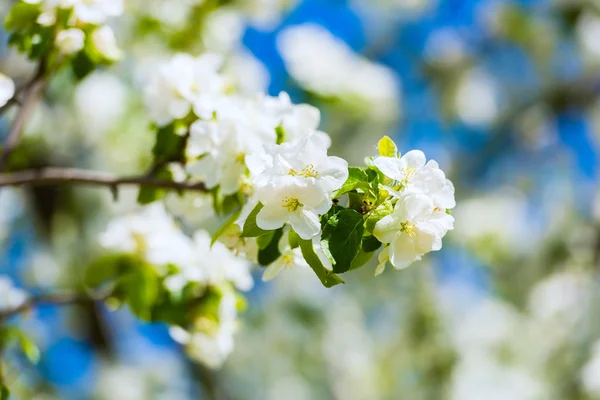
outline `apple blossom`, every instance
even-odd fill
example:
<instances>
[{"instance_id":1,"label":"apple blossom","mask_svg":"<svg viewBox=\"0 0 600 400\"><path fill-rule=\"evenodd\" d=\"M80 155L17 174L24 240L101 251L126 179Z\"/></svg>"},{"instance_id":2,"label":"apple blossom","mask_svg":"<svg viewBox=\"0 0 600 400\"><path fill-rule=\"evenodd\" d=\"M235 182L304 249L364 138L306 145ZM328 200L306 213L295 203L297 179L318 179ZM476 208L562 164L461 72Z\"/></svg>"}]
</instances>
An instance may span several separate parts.
<instances>
[{"instance_id":1,"label":"apple blossom","mask_svg":"<svg viewBox=\"0 0 600 400\"><path fill-rule=\"evenodd\" d=\"M104 26L94 30L91 36L92 42L95 48L101 55L107 59L112 60L118 60L121 56L121 51L117 45L116 39L113 30L108 26Z\"/></svg>"},{"instance_id":2,"label":"apple blossom","mask_svg":"<svg viewBox=\"0 0 600 400\"><path fill-rule=\"evenodd\" d=\"M191 110L193 103L198 101L200 94L203 99L209 99L224 92L225 88L225 81L218 73L221 63L221 57L211 54L205 54L197 58L187 54L177 54L168 62L158 67L158 71L153 77L145 91L146 104L153 120L159 125L166 125L174 119L184 118ZM211 118L213 101L209 101L201 107L201 117Z\"/></svg>"},{"instance_id":3,"label":"apple blossom","mask_svg":"<svg viewBox=\"0 0 600 400\"><path fill-rule=\"evenodd\" d=\"M421 259L423 255L431 251L440 250L442 245L441 240L448 230L453 229L453 217L447 214L436 212L433 201L428 196L417 194L410 194L399 198L392 214L385 217L376 224L373 235L382 242L390 244L389 249L389 257L393 266L398 269L404 268L416 261Z\"/></svg>"},{"instance_id":4,"label":"apple blossom","mask_svg":"<svg viewBox=\"0 0 600 400\"><path fill-rule=\"evenodd\" d=\"M59 32L56 37L55 43L60 52L67 55L73 54L78 52L83 49L85 41L85 35L83 31L79 29L75 28L71 28Z\"/></svg>"},{"instance_id":5,"label":"apple blossom","mask_svg":"<svg viewBox=\"0 0 600 400\"><path fill-rule=\"evenodd\" d=\"M169 332L170 336L177 342L184 345L192 358L197 360L212 368L216 368L222 365L228 356L233 350L234 345L233 338L237 325L236 321L237 313L236 299L234 294L230 292L225 292L220 300L217 325L208 327L204 325L200 329L189 331L177 326L170 327Z\"/></svg>"},{"instance_id":6,"label":"apple blossom","mask_svg":"<svg viewBox=\"0 0 600 400\"><path fill-rule=\"evenodd\" d=\"M289 231L286 231L282 236L278 243L278 249L281 254L279 258L265 269L262 277L263 281L268 281L274 279L283 269L291 269L297 266L304 267L308 267L308 265L304 259L299 248L292 248L289 243Z\"/></svg>"},{"instance_id":7,"label":"apple blossom","mask_svg":"<svg viewBox=\"0 0 600 400\"><path fill-rule=\"evenodd\" d=\"M178 229L171 217L167 214L162 204L155 203L146 207L138 213L118 218L110 222L105 230L99 237L100 244L105 248L116 252L131 253L137 254L155 266L163 266L168 264L181 265L188 265L193 258L191 239Z\"/></svg>"}]
</instances>

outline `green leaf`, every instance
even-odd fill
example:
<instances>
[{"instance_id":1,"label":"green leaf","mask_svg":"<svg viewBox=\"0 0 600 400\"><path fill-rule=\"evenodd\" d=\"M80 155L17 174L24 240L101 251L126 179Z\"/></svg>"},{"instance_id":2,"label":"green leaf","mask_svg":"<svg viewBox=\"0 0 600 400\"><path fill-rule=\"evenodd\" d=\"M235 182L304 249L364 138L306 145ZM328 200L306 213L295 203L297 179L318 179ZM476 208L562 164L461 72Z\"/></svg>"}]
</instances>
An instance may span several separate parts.
<instances>
[{"instance_id":1,"label":"green leaf","mask_svg":"<svg viewBox=\"0 0 600 400\"><path fill-rule=\"evenodd\" d=\"M370 253L375 251L379 249L382 245L382 244L378 239L373 236L368 236L363 238L362 245L362 250L368 253Z\"/></svg>"},{"instance_id":2,"label":"green leaf","mask_svg":"<svg viewBox=\"0 0 600 400\"><path fill-rule=\"evenodd\" d=\"M326 225L323 230L321 244L322 248L327 248L332 257L335 262L333 268L334 273L342 273L346 272L350 269L352 261L356 256L361 247L363 232L364 234L364 221L362 215L351 209L342 209L328 220Z\"/></svg>"},{"instance_id":3,"label":"green leaf","mask_svg":"<svg viewBox=\"0 0 600 400\"><path fill-rule=\"evenodd\" d=\"M376 208L370 212L367 218L366 223L366 230L371 234L375 228L376 224L383 218L393 213L394 209L392 204L390 200L386 200Z\"/></svg>"},{"instance_id":4,"label":"green leaf","mask_svg":"<svg viewBox=\"0 0 600 400\"><path fill-rule=\"evenodd\" d=\"M160 279L156 271L152 265L144 264L140 264L128 274L122 277L119 283L119 289L124 292L126 301L129 305L132 312L142 319L147 321L151 319L151 312L159 296Z\"/></svg>"},{"instance_id":5,"label":"green leaf","mask_svg":"<svg viewBox=\"0 0 600 400\"><path fill-rule=\"evenodd\" d=\"M300 238L297 233L292 230L290 230L288 234L288 241L291 248L294 249L299 247L299 242Z\"/></svg>"},{"instance_id":6,"label":"green leaf","mask_svg":"<svg viewBox=\"0 0 600 400\"><path fill-rule=\"evenodd\" d=\"M35 24L37 19L41 13L40 5L31 4L23 2L16 3L9 13L5 20L5 27L7 31L21 31Z\"/></svg>"},{"instance_id":7,"label":"green leaf","mask_svg":"<svg viewBox=\"0 0 600 400\"><path fill-rule=\"evenodd\" d=\"M257 226L256 219L257 215L263 207L262 203L258 203L251 213L249 215L245 222L241 236L242 237L258 237L269 233L270 232L262 229Z\"/></svg>"},{"instance_id":8,"label":"green leaf","mask_svg":"<svg viewBox=\"0 0 600 400\"><path fill-rule=\"evenodd\" d=\"M146 205L152 203L165 197L169 190L152 187L145 186L141 185L138 193L137 202L142 205ZM173 176L172 171L168 168L162 168L154 175L158 179L168 181L173 181Z\"/></svg>"},{"instance_id":9,"label":"green leaf","mask_svg":"<svg viewBox=\"0 0 600 400\"><path fill-rule=\"evenodd\" d=\"M87 269L85 275L85 284L91 288L95 288L110 280L114 280L123 274L128 272L132 269L136 268L140 261L130 254L116 254L105 256L94 261Z\"/></svg>"},{"instance_id":10,"label":"green leaf","mask_svg":"<svg viewBox=\"0 0 600 400\"><path fill-rule=\"evenodd\" d=\"M358 253L354 260L353 260L351 265L350 270L354 270L362 267L368 263L373 257L375 255L375 251L370 252L366 252L362 248Z\"/></svg>"},{"instance_id":11,"label":"green leaf","mask_svg":"<svg viewBox=\"0 0 600 400\"><path fill-rule=\"evenodd\" d=\"M10 392L8 388L5 384L0 384L0 400L8 400L10 396Z\"/></svg>"},{"instance_id":12,"label":"green leaf","mask_svg":"<svg viewBox=\"0 0 600 400\"><path fill-rule=\"evenodd\" d=\"M18 338L19 344L23 352L29 361L34 364L38 363L40 359L40 352L38 346L29 338L22 332L19 332Z\"/></svg>"},{"instance_id":13,"label":"green leaf","mask_svg":"<svg viewBox=\"0 0 600 400\"><path fill-rule=\"evenodd\" d=\"M268 247L272 240L274 236L276 231L269 231L269 232L261 236L257 237L257 245L259 250L262 250Z\"/></svg>"},{"instance_id":14,"label":"green leaf","mask_svg":"<svg viewBox=\"0 0 600 400\"><path fill-rule=\"evenodd\" d=\"M171 124L158 128L155 144L152 150L154 157L160 160L172 160L177 159L181 156L179 153L181 149L184 138L176 133L176 128L175 123L171 123Z\"/></svg>"},{"instance_id":15,"label":"green leaf","mask_svg":"<svg viewBox=\"0 0 600 400\"><path fill-rule=\"evenodd\" d=\"M95 70L96 65L85 52L81 51L75 55L71 63L72 70L75 77L78 81L82 80Z\"/></svg>"},{"instance_id":16,"label":"green leaf","mask_svg":"<svg viewBox=\"0 0 600 400\"><path fill-rule=\"evenodd\" d=\"M378 149L380 156L389 157L396 157L398 152L397 147L393 140L387 136L384 136L378 143Z\"/></svg>"},{"instance_id":17,"label":"green leaf","mask_svg":"<svg viewBox=\"0 0 600 400\"><path fill-rule=\"evenodd\" d=\"M212 237L211 243L211 247L231 226L233 226L241 214L242 210L241 208L231 214L223 224L215 233Z\"/></svg>"},{"instance_id":18,"label":"green leaf","mask_svg":"<svg viewBox=\"0 0 600 400\"><path fill-rule=\"evenodd\" d=\"M364 169L356 167L349 167L348 170L349 174L348 178L341 188L335 193L333 197L335 198L353 190L360 188L368 190L369 188L369 177Z\"/></svg>"},{"instance_id":19,"label":"green leaf","mask_svg":"<svg viewBox=\"0 0 600 400\"><path fill-rule=\"evenodd\" d=\"M325 287L329 288L345 282L338 276L325 268L316 254L311 240L306 240L299 238L299 246L306 261L316 274L317 276Z\"/></svg>"},{"instance_id":20,"label":"green leaf","mask_svg":"<svg viewBox=\"0 0 600 400\"><path fill-rule=\"evenodd\" d=\"M273 231L266 235L261 236L258 238L259 244L258 261L260 265L264 266L268 266L279 258L281 254L278 245L280 240L283 235L283 228ZM262 238L269 238L267 245L263 244L267 240L263 240L262 247L260 242Z\"/></svg>"}]
</instances>

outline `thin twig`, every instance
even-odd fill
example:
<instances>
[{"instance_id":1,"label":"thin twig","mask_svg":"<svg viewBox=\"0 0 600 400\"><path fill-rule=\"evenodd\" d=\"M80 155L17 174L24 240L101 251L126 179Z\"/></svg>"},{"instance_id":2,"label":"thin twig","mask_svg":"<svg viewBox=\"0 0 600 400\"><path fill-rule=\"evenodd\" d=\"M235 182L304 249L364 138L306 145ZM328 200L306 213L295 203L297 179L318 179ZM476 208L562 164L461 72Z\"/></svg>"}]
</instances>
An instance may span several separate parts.
<instances>
[{"instance_id":1,"label":"thin twig","mask_svg":"<svg viewBox=\"0 0 600 400\"><path fill-rule=\"evenodd\" d=\"M131 185L146 186L165 189L198 191L205 192L208 190L203 183L187 182L177 182L153 178L145 176L119 177L109 173L96 171L84 170L68 168L42 168L44 169L18 171L14 173L8 173L0 174L0 187L15 186L40 186L62 184L75 184L108 187L112 189L125 185Z\"/></svg>"},{"instance_id":2,"label":"thin twig","mask_svg":"<svg viewBox=\"0 0 600 400\"><path fill-rule=\"evenodd\" d=\"M75 293L57 293L55 294L49 294L30 297L26 302L19 306L10 310L0 312L0 321L29 311L39 306L48 305L60 306L65 305L79 304L94 301L99 301L104 300L109 297L110 293L89 294Z\"/></svg>"},{"instance_id":3,"label":"thin twig","mask_svg":"<svg viewBox=\"0 0 600 400\"><path fill-rule=\"evenodd\" d=\"M4 170L11 153L18 144L22 136L25 125L34 109L40 96L47 85L46 72L46 61L42 59L34 77L23 89L24 97L22 105L18 112L12 125L8 136L2 147L2 151L0 155L0 171ZM16 101L17 92L13 98Z\"/></svg>"}]
</instances>

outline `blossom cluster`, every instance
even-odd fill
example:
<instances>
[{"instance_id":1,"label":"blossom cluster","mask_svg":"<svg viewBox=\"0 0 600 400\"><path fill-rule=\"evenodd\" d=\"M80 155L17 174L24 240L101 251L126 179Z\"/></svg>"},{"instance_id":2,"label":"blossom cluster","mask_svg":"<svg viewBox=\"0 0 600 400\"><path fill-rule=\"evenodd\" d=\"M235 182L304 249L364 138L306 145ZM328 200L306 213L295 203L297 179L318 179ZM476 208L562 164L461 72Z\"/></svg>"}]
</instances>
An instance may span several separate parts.
<instances>
[{"instance_id":1,"label":"blossom cluster","mask_svg":"<svg viewBox=\"0 0 600 400\"><path fill-rule=\"evenodd\" d=\"M442 246L442 239L454 226L454 218L447 212L455 207L454 186L439 167L438 163L432 160L426 162L426 157L421 151L413 150L400 157L381 156L374 159L373 163L385 176L388 184L386 188L395 202L393 213L381 219L375 226L374 236L382 242L388 244L379 256L380 264L377 272L381 273L388 258L394 267L403 268L420 259L428 252L440 250Z\"/></svg>"},{"instance_id":2,"label":"blossom cluster","mask_svg":"<svg viewBox=\"0 0 600 400\"><path fill-rule=\"evenodd\" d=\"M307 104L294 105L286 93L273 97L258 93L254 95L237 93L220 70L222 59L218 55L207 53L196 58L186 54L179 54L160 67L146 89L146 103L160 134L166 132L172 139L183 143L182 154L174 155L183 165L188 179L200 181L223 203L233 198L239 209L237 240L230 241L233 248L244 247L243 254L256 253L247 248L249 242L256 245L252 238L262 242L257 255L251 259L267 267L273 262L285 259L288 266L293 258L284 257L277 244L285 234L292 250L298 247L296 235L300 241L309 241L322 269L339 273L347 272L361 248L370 255L384 243L384 249L380 256L379 274L388 259L397 268L403 268L422 257L426 253L440 249L442 237L453 228L453 218L448 211L455 206L453 186L434 160L427 162L421 151L412 151L401 157L397 155L396 145L387 137L380 144L380 156L372 160L367 168L351 170L345 160L327 155L330 139L327 134L318 130L320 119L319 110ZM345 236L349 227L337 222L342 217L354 226L363 225L360 229L351 230L355 246L348 258L341 261L343 250L337 248L337 240ZM348 196L347 204L340 203L340 197ZM263 254L267 248L273 249L270 257ZM359 232L366 230L367 242ZM365 264L369 257L365 255L361 263Z\"/></svg>"},{"instance_id":3,"label":"blossom cluster","mask_svg":"<svg viewBox=\"0 0 600 400\"><path fill-rule=\"evenodd\" d=\"M108 18L118 16L124 13L124 0L21 0L11 11L6 21L7 29L13 32L11 42L19 47L21 51L28 53L31 58L48 57L48 52L51 48L55 48L61 57L71 57L80 56L80 61L86 60L92 63L110 63L120 58L121 52L117 45L113 29L106 24Z\"/></svg>"},{"instance_id":4,"label":"blossom cluster","mask_svg":"<svg viewBox=\"0 0 600 400\"><path fill-rule=\"evenodd\" d=\"M345 160L327 154L332 139L319 129L320 110L306 104L293 104L286 92L274 97L259 93L238 92L222 71L222 58L217 54L206 53L198 57L180 53L159 67L145 89L145 101L156 129L155 162L160 168L152 172L163 178L201 182L211 194L214 212L227 220L211 237L206 231L191 232L176 224L160 203L161 193L141 188L138 201L146 205L140 213L113 221L100 238L100 243L112 252L131 255L150 265L165 296L156 296L149 310L136 310L149 319L159 318L170 324L172 337L186 347L190 355L210 366L220 366L232 349L240 291L252 288L249 266L256 263L264 268L263 280L270 280L283 270L297 266L310 267L324 286L331 287L344 282L339 275L364 266L382 249L376 274L380 274L388 261L397 268L404 268L427 253L441 249L443 236L453 228L454 187L434 160L427 161L421 151L411 151L400 157L394 142L387 137L378 142L379 156L367 159L367 167L349 167ZM184 306L189 320L172 320L162 312ZM129 301L134 313L139 305ZM197 300L204 305L197 309Z\"/></svg>"},{"instance_id":5,"label":"blossom cluster","mask_svg":"<svg viewBox=\"0 0 600 400\"><path fill-rule=\"evenodd\" d=\"M250 263L234 255L222 244L218 242L211 244L211 239L206 231L198 231L191 237L187 236L167 213L161 204L155 203L144 208L139 212L112 220L99 238L99 243L106 249L116 253L132 254L149 263L161 280L164 287L169 296L182 296L183 292L191 288L202 296L208 296L217 304L216 309L208 313L203 312L194 317L187 326L173 325L170 331L174 339L185 345L191 355L210 366L218 367L233 349L233 337L236 325L237 305L237 290L247 291L253 287L253 279L249 271Z\"/></svg>"},{"instance_id":6,"label":"blossom cluster","mask_svg":"<svg viewBox=\"0 0 600 400\"><path fill-rule=\"evenodd\" d=\"M348 45L318 24L304 24L284 29L277 38L277 45L289 73L304 89L319 96L340 101L357 113L365 113L375 119L392 120L397 118L401 100L399 83L391 70L356 54Z\"/></svg>"}]
</instances>

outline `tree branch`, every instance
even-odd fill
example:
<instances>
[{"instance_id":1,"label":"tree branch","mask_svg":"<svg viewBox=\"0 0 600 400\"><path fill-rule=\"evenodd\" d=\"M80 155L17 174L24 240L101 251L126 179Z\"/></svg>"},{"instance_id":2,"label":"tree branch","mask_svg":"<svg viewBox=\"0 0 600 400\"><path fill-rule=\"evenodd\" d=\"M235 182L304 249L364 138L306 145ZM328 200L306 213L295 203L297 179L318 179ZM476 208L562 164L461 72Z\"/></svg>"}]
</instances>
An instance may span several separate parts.
<instances>
[{"instance_id":1,"label":"tree branch","mask_svg":"<svg viewBox=\"0 0 600 400\"><path fill-rule=\"evenodd\" d=\"M2 151L0 155L0 171L5 169L9 157L11 153L18 144L22 136L25 125L34 109L37 102L47 84L46 76L46 62L42 58L35 75L32 80L14 95L7 105L17 102L17 97L20 93L24 93L24 97L21 108L19 110L12 125L8 136L2 147ZM4 111L5 109L0 110Z\"/></svg>"},{"instance_id":2,"label":"tree branch","mask_svg":"<svg viewBox=\"0 0 600 400\"><path fill-rule=\"evenodd\" d=\"M108 187L114 190L120 186L131 185L146 186L165 189L198 191L203 192L207 192L208 190L203 183L166 181L146 176L117 177L112 174L103 172L66 168L42 168L44 169L19 171L14 173L8 173L0 174L0 187L15 186L38 186L62 184L75 184L95 186L103 186Z\"/></svg>"},{"instance_id":3,"label":"tree branch","mask_svg":"<svg viewBox=\"0 0 600 400\"><path fill-rule=\"evenodd\" d=\"M30 297L27 301L18 307L4 311L0 311L0 321L26 312L43 305L52 305L56 306L78 304L94 301L99 301L104 300L110 296L110 293L89 294L73 293L59 293L55 294L49 294Z\"/></svg>"}]
</instances>

